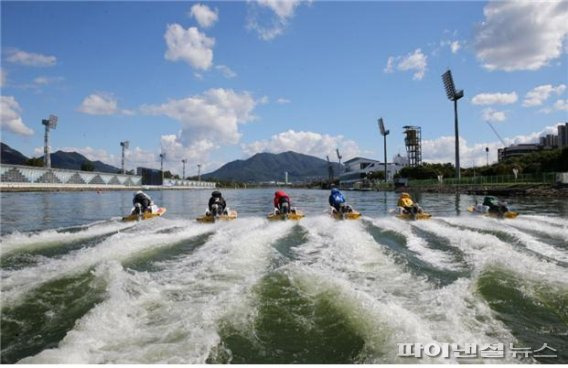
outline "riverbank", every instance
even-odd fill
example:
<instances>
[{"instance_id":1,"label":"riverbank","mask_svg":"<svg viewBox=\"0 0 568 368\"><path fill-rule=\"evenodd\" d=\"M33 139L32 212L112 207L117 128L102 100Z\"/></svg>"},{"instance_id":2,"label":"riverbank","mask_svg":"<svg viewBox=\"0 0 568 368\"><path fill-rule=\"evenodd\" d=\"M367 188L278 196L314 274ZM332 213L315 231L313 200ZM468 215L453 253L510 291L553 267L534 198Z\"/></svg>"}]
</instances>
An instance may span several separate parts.
<instances>
[{"instance_id":1,"label":"riverbank","mask_svg":"<svg viewBox=\"0 0 568 368\"><path fill-rule=\"evenodd\" d=\"M501 185L491 185L479 186L463 185L459 186L451 185L440 185L409 187L397 190L415 191L429 193L454 193L458 192L463 194L478 195L511 196L549 197L562 198L568 198L568 186L559 186L547 184L505 184Z\"/></svg>"}]
</instances>

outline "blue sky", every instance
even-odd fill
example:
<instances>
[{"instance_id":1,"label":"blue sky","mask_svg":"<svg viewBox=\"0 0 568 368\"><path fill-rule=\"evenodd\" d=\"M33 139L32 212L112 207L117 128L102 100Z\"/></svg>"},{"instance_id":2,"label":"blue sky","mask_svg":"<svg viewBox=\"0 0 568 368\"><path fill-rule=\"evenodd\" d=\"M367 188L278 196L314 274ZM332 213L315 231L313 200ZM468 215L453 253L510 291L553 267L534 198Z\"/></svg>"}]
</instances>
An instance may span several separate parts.
<instances>
[{"instance_id":1,"label":"blue sky","mask_svg":"<svg viewBox=\"0 0 568 368\"><path fill-rule=\"evenodd\" d=\"M568 2L313 2L263 0L243 2L1 2L2 141L30 156L41 154L43 141L42 119L53 113L59 116L59 124L51 137L52 150L74 150L115 165L120 165L120 140L130 140L127 168L139 165L158 167L160 149L167 153L166 168L181 172L181 158L189 159L188 173L193 174L199 162L208 172L231 160L246 158L255 153L292 150L322 157L340 148L345 159L360 155L383 160L382 138L377 130L377 118L382 116L389 130L389 161L394 153L404 153L402 125L421 125L425 161L453 162L453 105L445 96L440 75L451 67L457 87L465 90L465 97L459 102L462 166L485 164L485 146L490 146L492 161L501 145L485 121L490 120L508 143L533 141L568 119L567 84Z\"/></svg>"}]
</instances>

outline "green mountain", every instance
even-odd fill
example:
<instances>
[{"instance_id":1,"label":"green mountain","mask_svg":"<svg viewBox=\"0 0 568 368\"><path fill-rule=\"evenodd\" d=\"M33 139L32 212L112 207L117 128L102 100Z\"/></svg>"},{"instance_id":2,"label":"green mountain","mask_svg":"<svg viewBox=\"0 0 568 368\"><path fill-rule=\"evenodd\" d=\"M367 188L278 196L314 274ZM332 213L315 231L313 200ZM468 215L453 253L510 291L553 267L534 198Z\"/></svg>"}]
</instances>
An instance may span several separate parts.
<instances>
[{"instance_id":1,"label":"green mountain","mask_svg":"<svg viewBox=\"0 0 568 368\"><path fill-rule=\"evenodd\" d=\"M290 151L278 154L268 153L259 153L245 160L235 160L224 165L216 171L202 175L204 179L233 180L243 182L257 182L278 181L283 182L285 177L285 172L288 172L288 178L289 182L307 181L310 180L328 178L328 164L325 160L315 157ZM336 178L339 171L339 163L333 163L333 168Z\"/></svg>"},{"instance_id":2,"label":"green mountain","mask_svg":"<svg viewBox=\"0 0 568 368\"><path fill-rule=\"evenodd\" d=\"M74 170L80 170L83 163L89 160L84 156L75 152L70 152L59 151L50 154L51 162L51 166L54 168ZM2 142L1 144L1 163L5 164L22 165L26 165L28 158L26 156ZM100 161L91 161L94 167L94 171L110 173L118 173L120 169L104 163ZM42 155L39 159L44 160Z\"/></svg>"}]
</instances>

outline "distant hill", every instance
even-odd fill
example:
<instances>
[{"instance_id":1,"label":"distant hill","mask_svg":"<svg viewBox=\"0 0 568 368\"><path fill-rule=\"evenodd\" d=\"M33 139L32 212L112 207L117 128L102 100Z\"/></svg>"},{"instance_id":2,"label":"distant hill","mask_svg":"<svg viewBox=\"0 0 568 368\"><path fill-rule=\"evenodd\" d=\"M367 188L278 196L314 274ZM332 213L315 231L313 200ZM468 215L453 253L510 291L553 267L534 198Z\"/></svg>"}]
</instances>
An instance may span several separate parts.
<instances>
[{"instance_id":1,"label":"distant hill","mask_svg":"<svg viewBox=\"0 0 568 368\"><path fill-rule=\"evenodd\" d=\"M290 182L294 182L308 180L317 177L324 178L328 178L328 166L327 161L316 157L290 151L278 154L268 153L258 153L246 160L235 160L224 165L216 171L202 175L203 178L208 179L231 180L247 182L284 181L284 172L288 171L288 178ZM334 174L337 177L339 170L339 163L333 163Z\"/></svg>"},{"instance_id":2,"label":"distant hill","mask_svg":"<svg viewBox=\"0 0 568 368\"><path fill-rule=\"evenodd\" d=\"M6 164L20 165L24 165L28 159L26 156L2 142L0 142L0 146L1 150L0 155L1 159L1 163Z\"/></svg>"},{"instance_id":3,"label":"distant hill","mask_svg":"<svg viewBox=\"0 0 568 368\"><path fill-rule=\"evenodd\" d=\"M71 152L58 151L50 154L51 162L51 167L56 168L74 170L80 170L82 165L85 161L89 161L89 159L79 153ZM18 151L13 149L5 143L1 143L1 162L5 164L24 165L29 158ZM94 171L110 173L117 173L120 169L104 163L100 161L92 161L94 167ZM43 160L43 155L39 158Z\"/></svg>"}]
</instances>

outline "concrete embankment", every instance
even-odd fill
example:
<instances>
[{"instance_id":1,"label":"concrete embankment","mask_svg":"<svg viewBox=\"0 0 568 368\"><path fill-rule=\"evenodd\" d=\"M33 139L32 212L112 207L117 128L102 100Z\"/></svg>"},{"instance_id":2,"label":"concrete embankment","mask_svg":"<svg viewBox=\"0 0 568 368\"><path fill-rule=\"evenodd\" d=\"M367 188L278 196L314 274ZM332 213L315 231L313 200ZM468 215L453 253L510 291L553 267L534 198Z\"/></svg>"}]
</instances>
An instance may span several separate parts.
<instances>
[{"instance_id":1,"label":"concrete embankment","mask_svg":"<svg viewBox=\"0 0 568 368\"><path fill-rule=\"evenodd\" d=\"M52 192L75 191L116 191L159 190L189 190L212 189L207 187L170 186L135 186L113 185L93 185L83 184L79 185L59 184L33 183L0 183L0 192Z\"/></svg>"}]
</instances>

